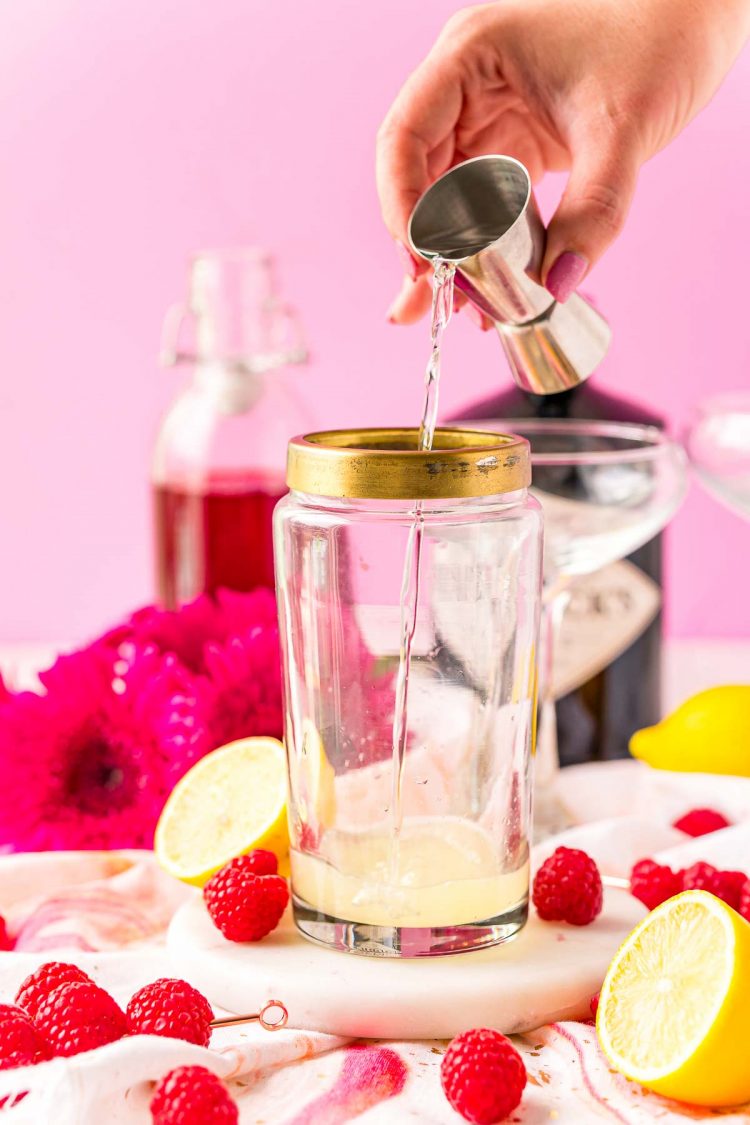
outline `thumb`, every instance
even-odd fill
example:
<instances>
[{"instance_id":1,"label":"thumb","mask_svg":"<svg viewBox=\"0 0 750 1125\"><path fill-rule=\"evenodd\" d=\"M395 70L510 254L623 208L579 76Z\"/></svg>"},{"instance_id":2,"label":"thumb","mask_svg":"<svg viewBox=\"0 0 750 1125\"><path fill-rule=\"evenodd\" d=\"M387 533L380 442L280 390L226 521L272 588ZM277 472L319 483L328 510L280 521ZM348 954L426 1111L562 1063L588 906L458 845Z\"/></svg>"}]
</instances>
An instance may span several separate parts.
<instances>
[{"instance_id":1,"label":"thumb","mask_svg":"<svg viewBox=\"0 0 750 1125\"><path fill-rule=\"evenodd\" d=\"M548 229L541 274L544 285L555 298L562 302L568 299L583 280L590 268L602 255L621 231L631 205L640 164L635 147L610 131L604 138L599 134L588 135L578 146L566 190Z\"/></svg>"}]
</instances>

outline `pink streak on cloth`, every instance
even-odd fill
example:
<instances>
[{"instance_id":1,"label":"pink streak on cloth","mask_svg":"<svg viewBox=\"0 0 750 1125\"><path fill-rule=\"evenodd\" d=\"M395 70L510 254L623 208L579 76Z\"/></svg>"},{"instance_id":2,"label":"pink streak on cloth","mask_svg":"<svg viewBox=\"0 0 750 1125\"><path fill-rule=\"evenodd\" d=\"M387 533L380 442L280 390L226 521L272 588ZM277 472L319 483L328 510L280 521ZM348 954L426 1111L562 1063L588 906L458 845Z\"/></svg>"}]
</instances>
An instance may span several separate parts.
<instances>
[{"instance_id":1,"label":"pink streak on cloth","mask_svg":"<svg viewBox=\"0 0 750 1125\"><path fill-rule=\"evenodd\" d=\"M594 1024L568 1022L549 1025L521 1036L520 1044L529 1077L528 1095L523 1100L528 1107L538 1094L543 1094L551 1112L557 1111L558 1121L578 1125L596 1122L614 1125L645 1125L656 1120L661 1125L685 1125L686 1121L711 1121L721 1119L723 1125L746 1125L750 1119L747 1106L731 1110L712 1111L671 1101L651 1092L614 1071L599 1049Z\"/></svg>"},{"instance_id":2,"label":"pink streak on cloth","mask_svg":"<svg viewBox=\"0 0 750 1125\"><path fill-rule=\"evenodd\" d=\"M354 1046L347 1050L341 1072L331 1089L313 1101L294 1117L288 1125L342 1125L384 1101L401 1093L405 1084L408 1072L405 1063L394 1050L386 1047L374 1047Z\"/></svg>"},{"instance_id":3,"label":"pink streak on cloth","mask_svg":"<svg viewBox=\"0 0 750 1125\"><path fill-rule=\"evenodd\" d=\"M101 877L71 886L65 880L70 873L65 861L58 866L52 856L42 857L42 864L48 868L45 890L37 894L29 893L34 881L32 877L25 896L6 907L6 918L17 952L37 952L66 948L88 951L116 950L155 940L163 933L178 906L189 897L189 892L175 881L167 880L154 864L150 853L121 854L119 864L108 854L100 860ZM18 857L19 866L31 875L41 865L31 855Z\"/></svg>"}]
</instances>

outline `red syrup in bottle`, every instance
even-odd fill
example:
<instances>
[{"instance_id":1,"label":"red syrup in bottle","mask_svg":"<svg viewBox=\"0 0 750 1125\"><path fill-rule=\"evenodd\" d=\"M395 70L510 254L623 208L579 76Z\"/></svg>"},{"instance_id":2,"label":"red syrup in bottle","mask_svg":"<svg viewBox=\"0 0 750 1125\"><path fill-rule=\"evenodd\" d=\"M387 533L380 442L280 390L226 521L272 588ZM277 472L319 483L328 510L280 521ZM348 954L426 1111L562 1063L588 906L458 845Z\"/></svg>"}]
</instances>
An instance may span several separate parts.
<instances>
[{"instance_id":1,"label":"red syrup in bottle","mask_svg":"<svg viewBox=\"0 0 750 1125\"><path fill-rule=\"evenodd\" d=\"M287 491L282 477L252 471L211 473L201 488L188 488L172 483L154 485L154 505L158 595L162 606L173 608L203 592L212 593L221 587L247 592L258 586L274 588L272 517L276 503Z\"/></svg>"}]
</instances>

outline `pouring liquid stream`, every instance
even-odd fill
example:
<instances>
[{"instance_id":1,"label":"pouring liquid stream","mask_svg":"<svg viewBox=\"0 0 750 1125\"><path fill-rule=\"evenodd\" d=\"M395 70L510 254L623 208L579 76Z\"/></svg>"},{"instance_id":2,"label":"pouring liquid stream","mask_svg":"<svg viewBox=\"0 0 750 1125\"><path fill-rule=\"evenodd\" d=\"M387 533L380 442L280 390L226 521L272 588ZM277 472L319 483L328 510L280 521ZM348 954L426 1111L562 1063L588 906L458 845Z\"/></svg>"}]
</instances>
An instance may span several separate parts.
<instances>
[{"instance_id":1,"label":"pouring liquid stream","mask_svg":"<svg viewBox=\"0 0 750 1125\"><path fill-rule=\"evenodd\" d=\"M400 597L400 635L399 662L396 681L393 733L392 794L391 803L393 830L391 857L391 880L394 885L399 883L399 843L403 818L402 793L408 731L408 697L412 645L416 629L419 597L421 559L424 523L422 502L417 500L407 542ZM418 439L418 449L432 450L438 411L442 338L452 312L455 268L453 264L436 257L434 267L431 327L431 352L425 375L425 401Z\"/></svg>"}]
</instances>

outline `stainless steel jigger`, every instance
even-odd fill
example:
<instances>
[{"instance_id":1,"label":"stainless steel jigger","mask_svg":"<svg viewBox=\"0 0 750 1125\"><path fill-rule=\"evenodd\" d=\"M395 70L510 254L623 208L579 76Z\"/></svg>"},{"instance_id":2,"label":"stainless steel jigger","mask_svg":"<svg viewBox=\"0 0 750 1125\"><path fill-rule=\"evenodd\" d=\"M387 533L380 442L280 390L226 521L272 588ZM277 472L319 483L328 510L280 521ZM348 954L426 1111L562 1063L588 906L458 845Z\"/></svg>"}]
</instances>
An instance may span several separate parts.
<instances>
[{"instance_id":1,"label":"stainless steel jigger","mask_svg":"<svg viewBox=\"0 0 750 1125\"><path fill-rule=\"evenodd\" d=\"M510 156L490 155L471 159L450 169L427 190L413 209L409 224L409 236L413 249L426 260L439 258L456 263L455 285L494 322L510 362L513 377L521 389L538 395L562 392L584 381L596 368L608 350L611 333L607 321L576 293L562 306L537 281L544 251L545 229L539 216L526 167Z\"/></svg>"}]
</instances>

